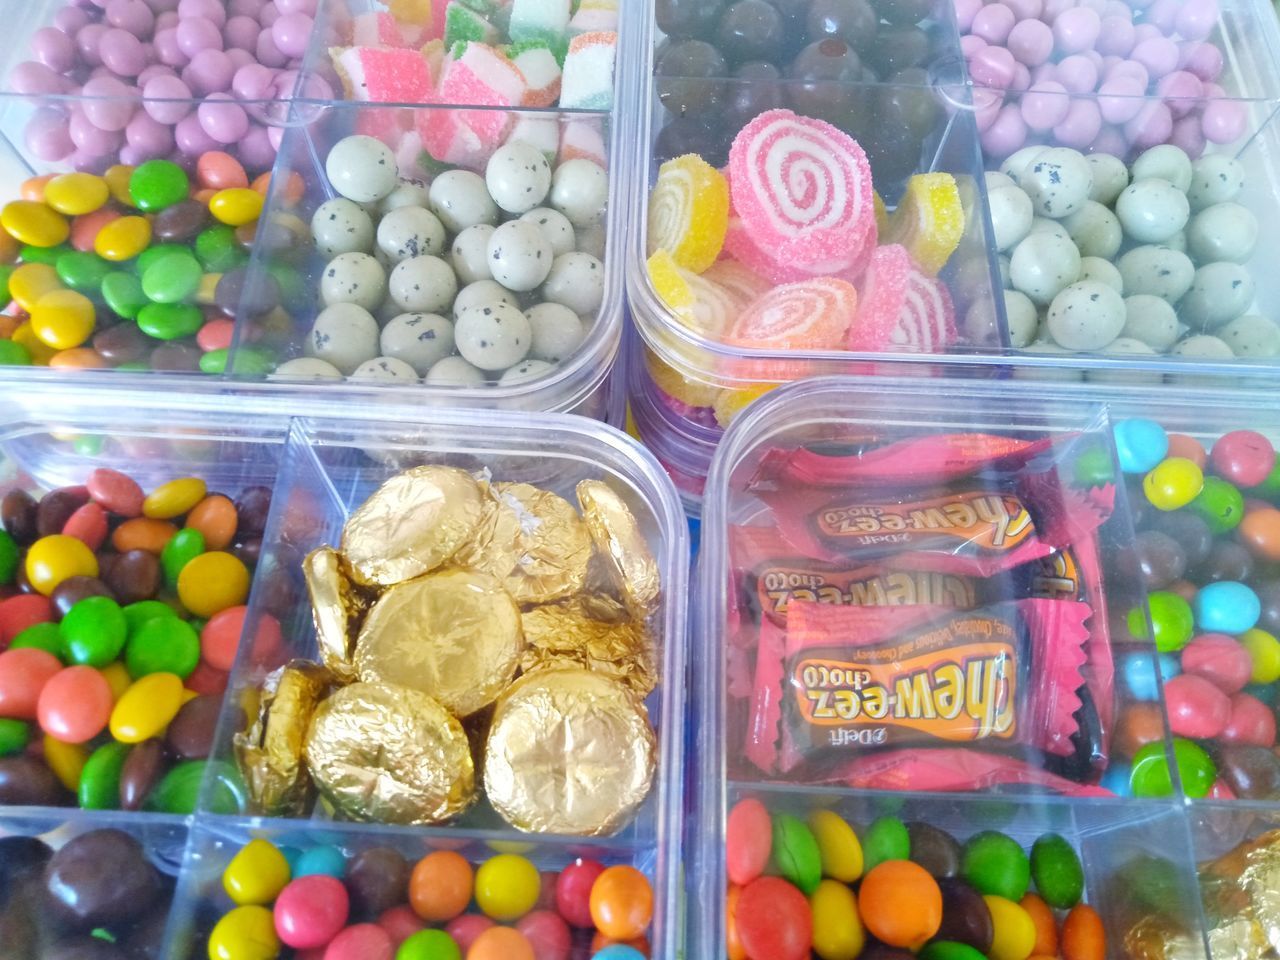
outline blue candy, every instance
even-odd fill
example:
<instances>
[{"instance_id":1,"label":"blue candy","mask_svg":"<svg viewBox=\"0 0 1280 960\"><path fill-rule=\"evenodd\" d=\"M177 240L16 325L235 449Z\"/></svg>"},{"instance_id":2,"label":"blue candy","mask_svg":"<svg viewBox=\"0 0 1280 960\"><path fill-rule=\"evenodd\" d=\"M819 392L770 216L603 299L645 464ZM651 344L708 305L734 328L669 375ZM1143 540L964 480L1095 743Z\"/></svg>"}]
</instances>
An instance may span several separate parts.
<instances>
[{"instance_id":1,"label":"blue candy","mask_svg":"<svg viewBox=\"0 0 1280 960\"><path fill-rule=\"evenodd\" d=\"M1121 666L1123 679L1127 689L1134 700L1153 702L1159 700L1159 693L1152 653L1146 651L1129 654L1123 660ZM1177 658L1168 654L1160 654L1159 659L1159 669L1161 678L1166 681L1182 672Z\"/></svg>"},{"instance_id":2,"label":"blue candy","mask_svg":"<svg viewBox=\"0 0 1280 960\"><path fill-rule=\"evenodd\" d=\"M645 960L644 954L632 947L621 944L613 944L593 954L591 960Z\"/></svg>"},{"instance_id":3,"label":"blue candy","mask_svg":"<svg viewBox=\"0 0 1280 960\"><path fill-rule=\"evenodd\" d=\"M307 849L301 854L293 871L293 878L311 875L327 875L341 880L345 873L346 859L342 852L336 847L328 845L318 845Z\"/></svg>"},{"instance_id":4,"label":"blue candy","mask_svg":"<svg viewBox=\"0 0 1280 960\"><path fill-rule=\"evenodd\" d=\"M1118 421L1112 429L1118 462L1123 472L1140 474L1148 472L1165 459L1169 446L1168 435L1164 428L1154 421L1140 418Z\"/></svg>"},{"instance_id":5,"label":"blue candy","mask_svg":"<svg viewBox=\"0 0 1280 960\"><path fill-rule=\"evenodd\" d=\"M1131 771L1128 764L1113 760L1099 782L1100 786L1121 797L1131 796L1130 779Z\"/></svg>"},{"instance_id":6,"label":"blue candy","mask_svg":"<svg viewBox=\"0 0 1280 960\"><path fill-rule=\"evenodd\" d=\"M1254 627L1260 618L1261 604L1257 594L1247 585L1233 581L1221 581L1206 585L1197 592L1192 604L1197 626L1200 632L1213 632L1238 635Z\"/></svg>"}]
</instances>

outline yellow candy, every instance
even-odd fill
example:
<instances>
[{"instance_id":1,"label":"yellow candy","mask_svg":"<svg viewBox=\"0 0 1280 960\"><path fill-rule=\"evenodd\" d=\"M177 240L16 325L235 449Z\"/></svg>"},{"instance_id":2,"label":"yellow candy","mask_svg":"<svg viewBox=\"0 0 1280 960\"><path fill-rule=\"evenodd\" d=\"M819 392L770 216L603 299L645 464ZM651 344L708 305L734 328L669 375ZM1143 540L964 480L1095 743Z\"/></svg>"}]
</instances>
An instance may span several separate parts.
<instances>
[{"instance_id":1,"label":"yellow candy","mask_svg":"<svg viewBox=\"0 0 1280 960\"><path fill-rule=\"evenodd\" d=\"M49 596L57 586L70 577L77 576L97 577L99 573L97 558L84 542L71 536L57 534L39 538L29 549L26 559L26 570L28 578L34 588L43 595Z\"/></svg>"},{"instance_id":2,"label":"yellow candy","mask_svg":"<svg viewBox=\"0 0 1280 960\"><path fill-rule=\"evenodd\" d=\"M128 165L118 164L110 167L103 176L112 197L116 202L131 208L136 207L129 189L129 182L135 168Z\"/></svg>"},{"instance_id":3,"label":"yellow candy","mask_svg":"<svg viewBox=\"0 0 1280 960\"><path fill-rule=\"evenodd\" d=\"M686 376L678 370L667 363L646 347L645 352L645 361L647 370L654 383L661 391L690 406L699 407L708 407L713 405L720 391L718 387Z\"/></svg>"},{"instance_id":4,"label":"yellow candy","mask_svg":"<svg viewBox=\"0 0 1280 960\"><path fill-rule=\"evenodd\" d=\"M999 896L983 895L991 915L993 934L992 945L987 955L993 960L1026 960L1034 949L1036 938L1035 923L1025 909L1018 904Z\"/></svg>"},{"instance_id":5,"label":"yellow candy","mask_svg":"<svg viewBox=\"0 0 1280 960\"><path fill-rule=\"evenodd\" d=\"M211 932L208 944L208 955L211 960L275 960L281 952L281 943L276 933L272 911L263 906L255 905L238 906L222 917Z\"/></svg>"},{"instance_id":6,"label":"yellow candy","mask_svg":"<svg viewBox=\"0 0 1280 960\"><path fill-rule=\"evenodd\" d=\"M809 817L808 824L817 841L822 863L823 875L850 885L861 876L863 869L863 853L859 840L850 825L837 814L829 810L817 810Z\"/></svg>"},{"instance_id":7,"label":"yellow candy","mask_svg":"<svg viewBox=\"0 0 1280 960\"><path fill-rule=\"evenodd\" d=\"M29 320L15 329L10 339L26 348L32 359L33 364L47 367L51 358L60 352L48 346L36 335Z\"/></svg>"},{"instance_id":8,"label":"yellow candy","mask_svg":"<svg viewBox=\"0 0 1280 960\"><path fill-rule=\"evenodd\" d=\"M432 0L389 0L388 5L389 11L398 22L410 25L420 26L431 21L432 13Z\"/></svg>"},{"instance_id":9,"label":"yellow candy","mask_svg":"<svg viewBox=\"0 0 1280 960\"><path fill-rule=\"evenodd\" d=\"M752 387L737 389L725 389L720 391L713 404L716 421L722 427L727 428L738 415L757 399L776 388L777 384L761 384Z\"/></svg>"},{"instance_id":10,"label":"yellow candy","mask_svg":"<svg viewBox=\"0 0 1280 960\"><path fill-rule=\"evenodd\" d=\"M65 218L44 203L34 201L21 200L8 203L0 212L0 226L20 243L42 248L54 247L66 240L70 233L70 227Z\"/></svg>"},{"instance_id":11,"label":"yellow candy","mask_svg":"<svg viewBox=\"0 0 1280 960\"><path fill-rule=\"evenodd\" d=\"M44 760L56 777L69 792L77 791L82 771L89 755L88 749L82 745L62 742L46 734L43 738Z\"/></svg>"},{"instance_id":12,"label":"yellow candy","mask_svg":"<svg viewBox=\"0 0 1280 960\"><path fill-rule=\"evenodd\" d=\"M113 702L118 702L131 685L132 680L124 663L120 661L115 661L98 670L107 681L112 693Z\"/></svg>"},{"instance_id":13,"label":"yellow candy","mask_svg":"<svg viewBox=\"0 0 1280 960\"><path fill-rule=\"evenodd\" d=\"M115 705L110 715L109 728L113 738L124 743L139 743L161 734L177 714L183 702L183 681L175 674L161 672L145 675L134 682Z\"/></svg>"},{"instance_id":14,"label":"yellow candy","mask_svg":"<svg viewBox=\"0 0 1280 960\"><path fill-rule=\"evenodd\" d=\"M38 301L46 294L62 288L62 284L53 266L40 263L24 263L14 269L9 281L9 290L14 301L27 313L31 313Z\"/></svg>"},{"instance_id":15,"label":"yellow candy","mask_svg":"<svg viewBox=\"0 0 1280 960\"><path fill-rule=\"evenodd\" d=\"M858 913L856 899L852 890L844 884L831 879L824 879L810 898L812 914L813 950L823 960L855 960L862 951L865 944L865 933ZM862 857L859 850L859 866Z\"/></svg>"},{"instance_id":16,"label":"yellow candy","mask_svg":"<svg viewBox=\"0 0 1280 960\"><path fill-rule=\"evenodd\" d=\"M541 877L536 867L525 857L509 854L503 854L488 859L475 873L475 900L482 912L498 922L514 921L533 909L539 897L541 886Z\"/></svg>"},{"instance_id":17,"label":"yellow candy","mask_svg":"<svg viewBox=\"0 0 1280 960\"><path fill-rule=\"evenodd\" d=\"M196 303L203 306L212 306L215 302L215 295L217 286L222 277L221 273L203 274L195 295Z\"/></svg>"},{"instance_id":18,"label":"yellow candy","mask_svg":"<svg viewBox=\"0 0 1280 960\"><path fill-rule=\"evenodd\" d=\"M715 262L724 244L729 212L729 189L725 176L696 154L686 154L663 163L649 198L647 232L647 252L651 255L659 250L667 251L677 265L700 274Z\"/></svg>"},{"instance_id":19,"label":"yellow candy","mask_svg":"<svg viewBox=\"0 0 1280 960\"><path fill-rule=\"evenodd\" d=\"M45 203L57 212L70 216L76 216L86 214L101 208L109 199L110 191L107 183L103 178L86 173L66 173L53 178L45 186Z\"/></svg>"},{"instance_id":20,"label":"yellow candy","mask_svg":"<svg viewBox=\"0 0 1280 960\"><path fill-rule=\"evenodd\" d=\"M98 255L109 261L120 262L134 258L147 248L151 240L151 226L149 221L141 216L125 216L117 219L107 224L100 229L94 241L94 247Z\"/></svg>"},{"instance_id":21,"label":"yellow candy","mask_svg":"<svg viewBox=\"0 0 1280 960\"><path fill-rule=\"evenodd\" d=\"M157 519L171 519L187 513L205 497L207 490L206 482L194 476L172 480L158 487L144 499L142 509L144 516Z\"/></svg>"},{"instance_id":22,"label":"yellow candy","mask_svg":"<svg viewBox=\"0 0 1280 960\"><path fill-rule=\"evenodd\" d=\"M224 870L222 879L224 888L232 901L238 905L270 905L291 879L291 873L288 861L277 847L263 839L253 839L236 854Z\"/></svg>"},{"instance_id":23,"label":"yellow candy","mask_svg":"<svg viewBox=\"0 0 1280 960\"><path fill-rule=\"evenodd\" d=\"M950 173L938 172L915 175L909 178L903 198L889 220L888 229L881 236L881 244L902 244L924 272L936 276L959 244L964 228L964 211L956 181Z\"/></svg>"},{"instance_id":24,"label":"yellow candy","mask_svg":"<svg viewBox=\"0 0 1280 960\"><path fill-rule=\"evenodd\" d=\"M694 303L694 295L686 279L687 275L674 260L668 251L659 249L650 256L647 262L649 277L654 290L665 305L680 317L691 316Z\"/></svg>"},{"instance_id":25,"label":"yellow candy","mask_svg":"<svg viewBox=\"0 0 1280 960\"><path fill-rule=\"evenodd\" d=\"M37 337L51 348L63 350L79 346L89 339L95 324L95 311L93 303L82 294L71 290L57 290L46 294L38 300L31 314L32 328Z\"/></svg>"},{"instance_id":26,"label":"yellow candy","mask_svg":"<svg viewBox=\"0 0 1280 960\"><path fill-rule=\"evenodd\" d=\"M529 853L536 849L536 844L527 842L511 841L491 841L486 844L493 852L518 855Z\"/></svg>"},{"instance_id":27,"label":"yellow candy","mask_svg":"<svg viewBox=\"0 0 1280 960\"><path fill-rule=\"evenodd\" d=\"M1251 657L1253 666L1251 682L1257 684L1268 684L1280 680L1280 640L1268 632L1258 628L1253 628L1242 634L1239 639Z\"/></svg>"},{"instance_id":28,"label":"yellow candy","mask_svg":"<svg viewBox=\"0 0 1280 960\"><path fill-rule=\"evenodd\" d=\"M179 598L184 606L196 616L207 618L227 608L244 603L249 591L250 581L249 571L241 561L232 554L221 551L212 551L200 555L189 561L179 573L177 586Z\"/></svg>"},{"instance_id":29,"label":"yellow candy","mask_svg":"<svg viewBox=\"0 0 1280 960\"><path fill-rule=\"evenodd\" d=\"M258 192L248 188L228 188L218 192L209 200L209 211L217 219L223 223L233 226L242 226L253 222L258 219L263 207L264 199Z\"/></svg>"}]
</instances>

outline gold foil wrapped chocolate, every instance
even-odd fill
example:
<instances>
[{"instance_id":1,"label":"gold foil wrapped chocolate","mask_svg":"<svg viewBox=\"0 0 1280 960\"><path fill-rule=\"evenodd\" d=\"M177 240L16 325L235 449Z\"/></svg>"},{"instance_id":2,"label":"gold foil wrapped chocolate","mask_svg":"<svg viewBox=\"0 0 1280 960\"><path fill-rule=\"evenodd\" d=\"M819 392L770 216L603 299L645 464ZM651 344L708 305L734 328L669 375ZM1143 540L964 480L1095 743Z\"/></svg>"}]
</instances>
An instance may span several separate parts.
<instances>
[{"instance_id":1,"label":"gold foil wrapped chocolate","mask_svg":"<svg viewBox=\"0 0 1280 960\"><path fill-rule=\"evenodd\" d=\"M1214 960L1229 960L1275 956L1280 954L1280 830L1270 830L1238 846L1221 857L1200 867L1200 884Z\"/></svg>"},{"instance_id":2,"label":"gold foil wrapped chocolate","mask_svg":"<svg viewBox=\"0 0 1280 960\"><path fill-rule=\"evenodd\" d=\"M316 710L306 738L305 759L315 784L335 809L351 819L401 824L429 824L451 819L466 810L475 798L475 774L467 737L460 723L437 700L419 691L386 683L355 683L338 690Z\"/></svg>"},{"instance_id":3,"label":"gold foil wrapped chocolate","mask_svg":"<svg viewBox=\"0 0 1280 960\"><path fill-rule=\"evenodd\" d=\"M661 587L659 569L633 514L622 499L608 484L593 480L584 480L577 485L576 492L584 519L596 548L604 559L616 586L628 607L636 617L644 618L655 610Z\"/></svg>"},{"instance_id":4,"label":"gold foil wrapped chocolate","mask_svg":"<svg viewBox=\"0 0 1280 960\"><path fill-rule=\"evenodd\" d=\"M344 569L341 554L329 547L321 547L307 555L303 563L303 573L310 598L319 651L324 664L336 678L344 682L354 681L356 674L352 661L354 638L369 605L368 600L349 579Z\"/></svg>"},{"instance_id":5,"label":"gold foil wrapped chocolate","mask_svg":"<svg viewBox=\"0 0 1280 960\"><path fill-rule=\"evenodd\" d=\"M446 570L399 584L384 592L368 613L355 646L354 665L361 681L397 683L429 694L457 716L464 717L493 702L514 678L523 646L519 609L500 583L488 574L469 570Z\"/></svg>"},{"instance_id":6,"label":"gold foil wrapped chocolate","mask_svg":"<svg viewBox=\"0 0 1280 960\"><path fill-rule=\"evenodd\" d=\"M266 679L257 714L247 731L235 734L233 743L238 763L254 806L259 812L271 815L285 815L303 812L309 790L309 780L303 760L304 743L312 716L329 689L332 679L328 671L316 664L305 661L293 661Z\"/></svg>"},{"instance_id":7,"label":"gold foil wrapped chocolate","mask_svg":"<svg viewBox=\"0 0 1280 960\"><path fill-rule=\"evenodd\" d=\"M1171 918L1162 916L1148 915L1140 919L1127 930L1123 939L1124 955L1131 960L1204 960L1203 942L1198 932L1187 928Z\"/></svg>"},{"instance_id":8,"label":"gold foil wrapped chocolate","mask_svg":"<svg viewBox=\"0 0 1280 960\"><path fill-rule=\"evenodd\" d=\"M643 705L624 685L598 673L571 665L538 670L516 681L498 701L486 745L483 778L489 802L504 819L520 830L576 835L605 835L617 831L633 814L650 791L656 763L657 745Z\"/></svg>"},{"instance_id":9,"label":"gold foil wrapped chocolate","mask_svg":"<svg viewBox=\"0 0 1280 960\"><path fill-rule=\"evenodd\" d=\"M390 478L352 514L343 528L341 548L357 584L385 587L422 575L442 566L473 537L483 512L483 491L475 479L464 471L451 467L419 466Z\"/></svg>"},{"instance_id":10,"label":"gold foil wrapped chocolate","mask_svg":"<svg viewBox=\"0 0 1280 960\"><path fill-rule=\"evenodd\" d=\"M583 595L558 603L536 607L521 614L526 645L520 666L525 673L560 664L574 664L598 672L623 684L642 699L657 686L657 674L653 645L643 621L635 619L612 598L595 595Z\"/></svg>"}]
</instances>

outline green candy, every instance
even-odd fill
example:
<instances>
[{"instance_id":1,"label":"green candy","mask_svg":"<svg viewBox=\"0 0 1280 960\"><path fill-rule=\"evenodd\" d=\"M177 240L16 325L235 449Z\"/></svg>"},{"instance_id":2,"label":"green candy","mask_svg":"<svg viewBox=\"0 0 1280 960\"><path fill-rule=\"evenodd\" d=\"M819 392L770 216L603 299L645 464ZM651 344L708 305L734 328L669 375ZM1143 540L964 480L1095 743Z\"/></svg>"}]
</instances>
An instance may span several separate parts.
<instances>
[{"instance_id":1,"label":"green candy","mask_svg":"<svg viewBox=\"0 0 1280 960\"><path fill-rule=\"evenodd\" d=\"M1154 741L1143 746L1134 755L1130 775L1130 789L1134 797L1167 797L1173 795L1173 782L1163 741ZM1195 799L1207 796L1217 776L1216 766L1208 753L1192 741L1177 737L1173 739L1174 756L1184 796Z\"/></svg>"},{"instance_id":2,"label":"green candy","mask_svg":"<svg viewBox=\"0 0 1280 960\"><path fill-rule=\"evenodd\" d=\"M203 353L199 361L199 369L206 374L221 374L226 370L229 357L229 350L225 348L220 348Z\"/></svg>"},{"instance_id":3,"label":"green candy","mask_svg":"<svg viewBox=\"0 0 1280 960\"><path fill-rule=\"evenodd\" d=\"M169 341L181 339L194 335L203 324L203 315L198 307L188 304L150 303L139 312L137 319L138 326L145 334L159 340Z\"/></svg>"},{"instance_id":4,"label":"green candy","mask_svg":"<svg viewBox=\"0 0 1280 960\"><path fill-rule=\"evenodd\" d=\"M179 254L191 255L191 251L186 247L179 244L160 244L146 248L134 261L134 266L139 277L143 276L152 265L170 255Z\"/></svg>"},{"instance_id":5,"label":"green candy","mask_svg":"<svg viewBox=\"0 0 1280 960\"><path fill-rule=\"evenodd\" d=\"M1205 520L1214 535L1221 535L1237 527L1244 518L1244 499L1239 489L1221 478L1213 476L1205 476L1201 491L1192 501L1187 508Z\"/></svg>"},{"instance_id":6,"label":"green candy","mask_svg":"<svg viewBox=\"0 0 1280 960\"><path fill-rule=\"evenodd\" d=\"M80 434L73 440L73 448L78 455L85 456L96 456L102 452L105 441L103 436L99 434Z\"/></svg>"},{"instance_id":7,"label":"green candy","mask_svg":"<svg viewBox=\"0 0 1280 960\"><path fill-rule=\"evenodd\" d=\"M241 264L245 258L245 254L237 242L234 229L228 225L221 224L209 228L198 234L195 243L195 254L208 272L223 273Z\"/></svg>"},{"instance_id":8,"label":"green candy","mask_svg":"<svg viewBox=\"0 0 1280 960\"><path fill-rule=\"evenodd\" d=\"M155 260L142 272L143 291L154 303L178 303L187 301L195 294L200 284L203 271L198 261L186 250L179 253L170 253Z\"/></svg>"},{"instance_id":9,"label":"green candy","mask_svg":"<svg viewBox=\"0 0 1280 960\"><path fill-rule=\"evenodd\" d=\"M155 212L186 200L189 194L190 186L187 174L180 166L170 161L156 159L144 162L132 172L129 182L129 193L135 204L144 212Z\"/></svg>"},{"instance_id":10,"label":"green candy","mask_svg":"<svg viewBox=\"0 0 1280 960\"><path fill-rule=\"evenodd\" d=\"M23 263L39 263L51 266L55 266L59 258L74 251L71 247L64 244L59 246L44 248L27 245L23 246L20 251L20 258Z\"/></svg>"},{"instance_id":11,"label":"green candy","mask_svg":"<svg viewBox=\"0 0 1280 960\"><path fill-rule=\"evenodd\" d=\"M462 960L462 953L456 942L446 931L435 929L417 931L402 942L395 955L395 960Z\"/></svg>"},{"instance_id":12,"label":"green candy","mask_svg":"<svg viewBox=\"0 0 1280 960\"><path fill-rule=\"evenodd\" d=\"M1185 883L1183 868L1164 858L1149 854L1139 854L1118 868L1112 879L1111 886L1117 890L1121 890L1145 911L1166 912L1170 904L1179 903L1184 895Z\"/></svg>"},{"instance_id":13,"label":"green candy","mask_svg":"<svg viewBox=\"0 0 1280 960\"><path fill-rule=\"evenodd\" d=\"M235 375L259 377L271 372L275 366L275 359L272 354L258 347L242 347L235 352L232 368Z\"/></svg>"},{"instance_id":14,"label":"green candy","mask_svg":"<svg viewBox=\"0 0 1280 960\"><path fill-rule=\"evenodd\" d=\"M1115 474L1112 461L1109 452L1102 448L1092 447L1079 454L1072 467L1073 479L1076 485L1085 488L1094 488L1113 482Z\"/></svg>"},{"instance_id":15,"label":"green candy","mask_svg":"<svg viewBox=\"0 0 1280 960\"><path fill-rule=\"evenodd\" d=\"M73 664L103 667L117 659L127 640L127 623L120 605L108 597L96 596L79 600L60 621L59 629L65 648L68 661Z\"/></svg>"},{"instance_id":16,"label":"green candy","mask_svg":"<svg viewBox=\"0 0 1280 960\"><path fill-rule=\"evenodd\" d=\"M935 941L926 945L917 955L922 960L986 960L986 955L969 944L956 941Z\"/></svg>"},{"instance_id":17,"label":"green candy","mask_svg":"<svg viewBox=\"0 0 1280 960\"><path fill-rule=\"evenodd\" d=\"M1250 489L1252 493L1258 496L1274 500L1280 496L1280 462L1279 460L1266 479L1260 484Z\"/></svg>"},{"instance_id":18,"label":"green candy","mask_svg":"<svg viewBox=\"0 0 1280 960\"><path fill-rule=\"evenodd\" d=\"M1083 895L1084 877L1082 865L1076 853L1069 843L1059 834L1050 833L1042 836L1033 843L1030 858L1031 876L1040 895L1051 907L1061 910L1068 910L1077 904Z\"/></svg>"},{"instance_id":19,"label":"green candy","mask_svg":"<svg viewBox=\"0 0 1280 960\"><path fill-rule=\"evenodd\" d=\"M148 811L187 815L195 812L207 761L195 760L180 763L171 768L148 795L144 805Z\"/></svg>"},{"instance_id":20,"label":"green candy","mask_svg":"<svg viewBox=\"0 0 1280 960\"><path fill-rule=\"evenodd\" d=\"M142 624L130 637L125 647L125 664L132 679L160 672L174 673L185 680L198 664L200 649L199 636L191 626L177 617L157 617Z\"/></svg>"},{"instance_id":21,"label":"green candy","mask_svg":"<svg viewBox=\"0 0 1280 960\"><path fill-rule=\"evenodd\" d=\"M10 644L10 649L33 648L43 650L61 659L65 659L66 651L59 625L51 622L33 624L19 633Z\"/></svg>"},{"instance_id":22,"label":"green candy","mask_svg":"<svg viewBox=\"0 0 1280 960\"><path fill-rule=\"evenodd\" d=\"M193 528L184 528L176 533L162 549L161 562L166 582L171 589L176 590L178 577L183 567L198 556L205 552L205 538L201 532Z\"/></svg>"},{"instance_id":23,"label":"green candy","mask_svg":"<svg viewBox=\"0 0 1280 960\"><path fill-rule=\"evenodd\" d=\"M17 572L19 560L19 549L13 537L6 531L0 529L0 584L7 584L12 583Z\"/></svg>"},{"instance_id":24,"label":"green candy","mask_svg":"<svg viewBox=\"0 0 1280 960\"><path fill-rule=\"evenodd\" d=\"M31 365L31 357L29 351L22 345L11 340L0 340L0 365L21 366Z\"/></svg>"},{"instance_id":25,"label":"green candy","mask_svg":"<svg viewBox=\"0 0 1280 960\"><path fill-rule=\"evenodd\" d=\"M16 269L14 265L4 264L0 264L0 309L7 307L13 299L9 289L9 280L14 270Z\"/></svg>"},{"instance_id":26,"label":"green candy","mask_svg":"<svg viewBox=\"0 0 1280 960\"><path fill-rule=\"evenodd\" d=\"M1178 594L1168 591L1155 591L1148 595L1148 608L1154 635L1153 640L1158 651L1164 653L1176 652L1186 646L1194 634L1194 615L1190 604ZM1132 636L1139 639L1148 639L1147 618L1142 607L1138 606L1129 610L1126 616L1126 623Z\"/></svg>"},{"instance_id":27,"label":"green candy","mask_svg":"<svg viewBox=\"0 0 1280 960\"><path fill-rule=\"evenodd\" d=\"M90 755L82 770L77 792L79 805L84 809L105 810L116 809L119 805L119 791L122 768L131 749L131 745L112 741L101 746Z\"/></svg>"},{"instance_id":28,"label":"green candy","mask_svg":"<svg viewBox=\"0 0 1280 960\"><path fill-rule=\"evenodd\" d=\"M822 879L821 855L816 838L806 824L795 817L787 814L776 814L772 822L772 856L781 875L808 896L815 892Z\"/></svg>"},{"instance_id":29,"label":"green candy","mask_svg":"<svg viewBox=\"0 0 1280 960\"><path fill-rule=\"evenodd\" d=\"M114 368L119 371L132 372L148 372L152 369L148 362L141 360L136 361L131 361L120 364Z\"/></svg>"},{"instance_id":30,"label":"green candy","mask_svg":"<svg viewBox=\"0 0 1280 960\"><path fill-rule=\"evenodd\" d=\"M30 738L30 728L27 723L20 720L9 718L0 718L0 756L10 756L21 752L26 746Z\"/></svg>"},{"instance_id":31,"label":"green candy","mask_svg":"<svg viewBox=\"0 0 1280 960\"><path fill-rule=\"evenodd\" d=\"M267 272L276 280L280 290L281 302L286 304L299 303L307 296L307 282L300 272L291 266L280 264L272 264L267 267Z\"/></svg>"},{"instance_id":32,"label":"green candy","mask_svg":"<svg viewBox=\"0 0 1280 960\"><path fill-rule=\"evenodd\" d=\"M128 635L131 639L137 631L144 623L157 618L179 618L177 612L167 604L156 600L143 600L124 606L123 611L128 627Z\"/></svg>"},{"instance_id":33,"label":"green candy","mask_svg":"<svg viewBox=\"0 0 1280 960\"><path fill-rule=\"evenodd\" d=\"M962 852L961 877L980 893L1004 897L1016 903L1024 896L1030 883L1031 871L1029 859L1019 844L1007 835L994 831L983 831L970 838Z\"/></svg>"},{"instance_id":34,"label":"green candy","mask_svg":"<svg viewBox=\"0 0 1280 960\"><path fill-rule=\"evenodd\" d=\"M54 268L65 285L79 292L94 296L100 292L103 281L113 270L113 265L93 252L72 251L60 256Z\"/></svg>"},{"instance_id":35,"label":"green candy","mask_svg":"<svg viewBox=\"0 0 1280 960\"><path fill-rule=\"evenodd\" d=\"M864 863L864 874L881 863L892 860L906 860L910 858L910 835L902 820L892 816L883 816L872 822L862 840Z\"/></svg>"},{"instance_id":36,"label":"green candy","mask_svg":"<svg viewBox=\"0 0 1280 960\"><path fill-rule=\"evenodd\" d=\"M101 282L100 291L103 300L112 311L122 318L132 320L137 319L139 313L149 302L143 291L141 283L137 277L132 274L121 271L113 271L105 276Z\"/></svg>"}]
</instances>

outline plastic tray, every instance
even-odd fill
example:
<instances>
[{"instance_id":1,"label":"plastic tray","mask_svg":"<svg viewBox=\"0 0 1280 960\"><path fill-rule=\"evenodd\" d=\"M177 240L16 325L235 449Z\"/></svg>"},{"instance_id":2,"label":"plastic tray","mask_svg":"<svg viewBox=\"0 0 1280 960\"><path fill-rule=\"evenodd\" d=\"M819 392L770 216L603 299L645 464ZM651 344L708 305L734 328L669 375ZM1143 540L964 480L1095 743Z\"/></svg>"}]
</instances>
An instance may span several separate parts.
<instances>
[{"instance_id":1,"label":"plastic tray","mask_svg":"<svg viewBox=\"0 0 1280 960\"><path fill-rule=\"evenodd\" d=\"M214 752L194 818L177 818L147 813L98 815L56 808L0 808L0 830L8 818L36 818L35 833L64 820L80 825L123 821L143 830L177 820L184 829L194 824L182 899L174 915L193 930L197 896L208 894L208 871L232 856L234 844L265 831L299 835L315 831L350 849L383 841L420 854L432 845L474 846L478 857L486 844L520 843L537 862L558 866L586 853L614 862L630 862L648 874L655 888L655 914L651 934L655 957L675 957L682 930L679 918L685 691L684 647L689 533L675 493L658 464L632 441L613 430L583 418L528 415L515 421L501 413L421 411L412 422L277 417L253 414L244 402L227 400L171 412L143 395L71 388L52 398L8 390L0 394L7 429L0 436L0 453L11 477L23 476L33 489L79 482L96 466L128 470L143 483L192 472L225 491L260 477L273 486L273 504L250 600L249 625L267 610L280 619L286 644L268 651L258 645L252 625L246 631L230 681ZM659 740L659 765L652 792L634 819L616 836L598 839L521 833L505 825L482 803L456 824L434 827L402 827L303 819L264 819L247 810L227 814L225 783L216 761L233 762L229 741L241 722L238 696L284 660L315 655L314 632L297 565L304 551L334 540L347 513L385 479L413 463L451 463L471 469L488 468L497 479L529 481L569 495L580 479L607 479L630 505L661 568L664 600L651 622L660 657L661 683L647 703ZM159 956L186 956L175 945Z\"/></svg>"}]
</instances>

